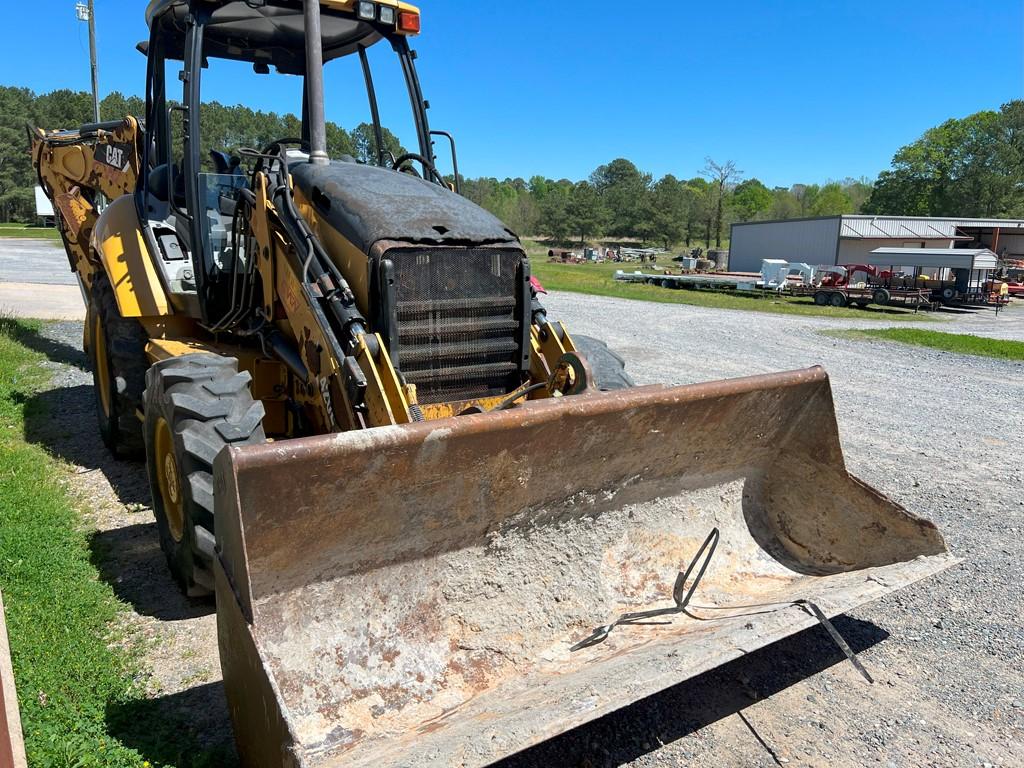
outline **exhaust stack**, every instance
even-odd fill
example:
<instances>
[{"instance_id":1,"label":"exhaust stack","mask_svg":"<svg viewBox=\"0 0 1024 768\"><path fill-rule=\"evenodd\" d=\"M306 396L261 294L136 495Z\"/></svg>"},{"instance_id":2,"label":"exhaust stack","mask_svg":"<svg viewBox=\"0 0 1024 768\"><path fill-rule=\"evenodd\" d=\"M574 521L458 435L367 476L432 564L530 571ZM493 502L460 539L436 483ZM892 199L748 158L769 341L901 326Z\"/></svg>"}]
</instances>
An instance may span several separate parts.
<instances>
[{"instance_id":1,"label":"exhaust stack","mask_svg":"<svg viewBox=\"0 0 1024 768\"><path fill-rule=\"evenodd\" d=\"M327 151L324 100L323 59L321 24L321 14L319 0L304 0L304 17L306 52L306 70L305 81L308 110L310 149L309 163L323 165L330 163Z\"/></svg>"}]
</instances>

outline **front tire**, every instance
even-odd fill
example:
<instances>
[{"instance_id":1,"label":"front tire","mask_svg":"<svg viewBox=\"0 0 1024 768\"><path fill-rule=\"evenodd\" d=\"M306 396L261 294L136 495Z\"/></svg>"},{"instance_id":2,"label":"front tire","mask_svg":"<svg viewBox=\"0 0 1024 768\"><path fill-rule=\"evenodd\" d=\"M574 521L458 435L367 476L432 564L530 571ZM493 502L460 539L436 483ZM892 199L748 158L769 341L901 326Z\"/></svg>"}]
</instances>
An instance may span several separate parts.
<instances>
[{"instance_id":1,"label":"front tire","mask_svg":"<svg viewBox=\"0 0 1024 768\"><path fill-rule=\"evenodd\" d=\"M142 405L146 372L149 365L145 350L149 338L138 320L121 316L112 287L105 274L100 274L93 280L87 317L88 349L92 365L96 408L102 440L109 450L118 458L139 458L143 452L143 428L137 414Z\"/></svg>"},{"instance_id":2,"label":"front tire","mask_svg":"<svg viewBox=\"0 0 1024 768\"><path fill-rule=\"evenodd\" d=\"M605 342L595 338L586 336L573 336L573 341L578 352L582 353L590 365L596 386L602 391L611 391L630 388L636 385L625 370L625 360L619 355L610 349Z\"/></svg>"},{"instance_id":3,"label":"front tire","mask_svg":"<svg viewBox=\"0 0 1024 768\"><path fill-rule=\"evenodd\" d=\"M161 545L173 576L185 594L192 597L207 596L213 592L214 523L215 517L213 466L215 458L225 447L258 444L266 441L262 423L264 412L263 404L253 400L249 388L251 377L247 372L238 373L236 359L210 354L195 354L163 361L153 366L147 375L145 397L145 437L147 469Z\"/></svg>"}]
</instances>

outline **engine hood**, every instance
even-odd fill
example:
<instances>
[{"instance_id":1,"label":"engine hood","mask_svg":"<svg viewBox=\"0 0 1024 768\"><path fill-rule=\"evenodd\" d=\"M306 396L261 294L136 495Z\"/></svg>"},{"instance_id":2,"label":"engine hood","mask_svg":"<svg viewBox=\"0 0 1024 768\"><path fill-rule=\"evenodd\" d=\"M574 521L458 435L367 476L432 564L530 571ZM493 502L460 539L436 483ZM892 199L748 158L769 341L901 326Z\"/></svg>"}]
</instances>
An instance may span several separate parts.
<instances>
[{"instance_id":1,"label":"engine hood","mask_svg":"<svg viewBox=\"0 0 1024 768\"><path fill-rule=\"evenodd\" d=\"M398 240L424 244L447 244L476 245L517 242L518 237L489 212L448 189L406 173L350 162L335 161L328 165L315 165L305 162L292 164L290 169L296 188L311 202L320 216L364 253L368 253L374 244L382 240Z\"/></svg>"}]
</instances>

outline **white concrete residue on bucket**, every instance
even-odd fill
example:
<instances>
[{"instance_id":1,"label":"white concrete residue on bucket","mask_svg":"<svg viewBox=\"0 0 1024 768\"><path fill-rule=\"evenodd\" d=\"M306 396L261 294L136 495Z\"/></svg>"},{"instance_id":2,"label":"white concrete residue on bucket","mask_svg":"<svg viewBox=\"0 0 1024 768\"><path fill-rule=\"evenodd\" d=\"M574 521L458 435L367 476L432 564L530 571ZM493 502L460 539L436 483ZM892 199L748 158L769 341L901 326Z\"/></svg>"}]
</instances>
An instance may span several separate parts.
<instances>
[{"instance_id":1,"label":"white concrete residue on bucket","mask_svg":"<svg viewBox=\"0 0 1024 768\"><path fill-rule=\"evenodd\" d=\"M751 535L744 518L744 480L736 480L706 488L676 493L646 502L614 506L615 490L588 499L578 495L563 505L532 510L506 520L473 546L305 587L290 595L278 595L259 607L259 623L266 657L285 696L291 722L306 744L322 744L339 733L367 735L404 732L541 665L567 661L570 645L623 612L671 606L673 581L687 566L712 528L721 529L721 543L696 597L704 604L745 603L754 595L770 592L799 577L765 553ZM633 499L644 489L642 479L630 484Z\"/></svg>"}]
</instances>

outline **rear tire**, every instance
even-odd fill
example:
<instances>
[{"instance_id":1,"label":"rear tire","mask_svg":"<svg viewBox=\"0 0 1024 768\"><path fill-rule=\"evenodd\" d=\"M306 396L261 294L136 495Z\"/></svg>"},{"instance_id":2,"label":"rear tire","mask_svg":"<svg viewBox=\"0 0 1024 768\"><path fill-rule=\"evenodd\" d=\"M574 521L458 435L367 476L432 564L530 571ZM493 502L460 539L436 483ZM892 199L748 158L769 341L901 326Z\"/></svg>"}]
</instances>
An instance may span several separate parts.
<instances>
[{"instance_id":1,"label":"rear tire","mask_svg":"<svg viewBox=\"0 0 1024 768\"><path fill-rule=\"evenodd\" d=\"M884 288L877 288L873 294L873 301L876 305L885 306L889 304L891 300L891 295L890 291Z\"/></svg>"},{"instance_id":2,"label":"rear tire","mask_svg":"<svg viewBox=\"0 0 1024 768\"><path fill-rule=\"evenodd\" d=\"M224 447L259 444L266 441L262 423L264 412L263 404L253 400L249 388L251 377L247 372L238 373L236 359L210 354L195 354L163 361L153 366L146 376L145 407L145 439L148 475L161 545L173 576L184 593L192 597L210 595L214 589L213 572L215 512L213 478L213 462Z\"/></svg>"},{"instance_id":3,"label":"rear tire","mask_svg":"<svg viewBox=\"0 0 1024 768\"><path fill-rule=\"evenodd\" d=\"M573 336L573 340L577 349L589 362L596 386L602 391L611 391L630 388L636 386L632 379L625 371L625 359L610 349L605 342L595 338L586 336Z\"/></svg>"},{"instance_id":4,"label":"rear tire","mask_svg":"<svg viewBox=\"0 0 1024 768\"><path fill-rule=\"evenodd\" d=\"M143 428L136 412L142 407L146 373L149 363L145 350L149 339L138 319L121 317L114 293L106 274L100 274L93 281L87 317L88 350L92 366L96 408L102 441L117 458L140 458L143 454Z\"/></svg>"},{"instance_id":5,"label":"rear tire","mask_svg":"<svg viewBox=\"0 0 1024 768\"><path fill-rule=\"evenodd\" d=\"M829 297L829 302L832 307L841 308L847 306L847 300L845 295L839 292L834 292Z\"/></svg>"},{"instance_id":6,"label":"rear tire","mask_svg":"<svg viewBox=\"0 0 1024 768\"><path fill-rule=\"evenodd\" d=\"M814 296L814 303L819 306L827 306L829 303L829 294L825 292L817 292Z\"/></svg>"}]
</instances>

